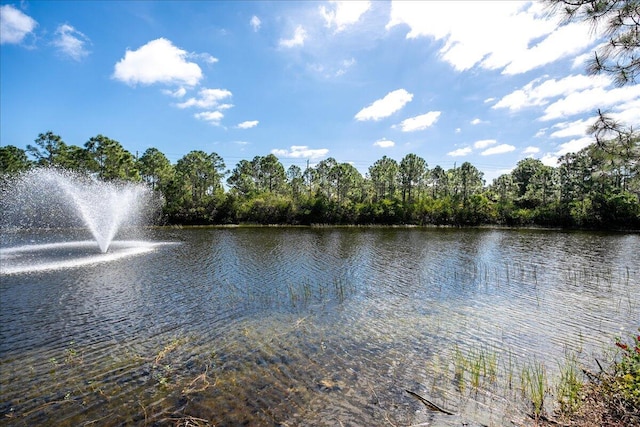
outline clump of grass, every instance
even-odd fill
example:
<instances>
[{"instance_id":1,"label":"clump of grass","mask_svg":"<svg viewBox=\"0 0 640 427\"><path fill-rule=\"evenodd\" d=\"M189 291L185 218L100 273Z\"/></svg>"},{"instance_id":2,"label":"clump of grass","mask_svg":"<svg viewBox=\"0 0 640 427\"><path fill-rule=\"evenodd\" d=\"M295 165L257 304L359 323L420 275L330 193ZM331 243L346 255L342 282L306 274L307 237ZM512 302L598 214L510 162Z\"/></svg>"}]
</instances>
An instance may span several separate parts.
<instances>
[{"instance_id":1,"label":"clump of grass","mask_svg":"<svg viewBox=\"0 0 640 427\"><path fill-rule=\"evenodd\" d=\"M527 399L531 401L532 405L532 414L535 419L541 418L544 414L544 404L547 387L547 382L546 369L543 363L534 360L531 364L528 364L523 367L521 373L521 383L523 393Z\"/></svg>"},{"instance_id":2,"label":"clump of grass","mask_svg":"<svg viewBox=\"0 0 640 427\"><path fill-rule=\"evenodd\" d=\"M456 344L453 360L454 368L454 379L460 392L464 392L465 386L465 380L464 376L466 364L466 359L464 355Z\"/></svg>"},{"instance_id":3,"label":"clump of grass","mask_svg":"<svg viewBox=\"0 0 640 427\"><path fill-rule=\"evenodd\" d=\"M473 350L466 356L462 351L456 345L453 356L454 380L459 391L462 392L466 389L466 379L465 375L468 371L470 386L476 390L483 384L487 382L494 383L496 382L498 370L498 355L496 352L483 348L477 350Z\"/></svg>"},{"instance_id":4,"label":"clump of grass","mask_svg":"<svg viewBox=\"0 0 640 427\"><path fill-rule=\"evenodd\" d=\"M557 402L559 406L559 414L565 416L573 414L579 409L581 402L581 392L583 388L583 381L581 377L581 373L577 365L576 355L567 354L563 363L559 363L560 376L555 389Z\"/></svg>"}]
</instances>

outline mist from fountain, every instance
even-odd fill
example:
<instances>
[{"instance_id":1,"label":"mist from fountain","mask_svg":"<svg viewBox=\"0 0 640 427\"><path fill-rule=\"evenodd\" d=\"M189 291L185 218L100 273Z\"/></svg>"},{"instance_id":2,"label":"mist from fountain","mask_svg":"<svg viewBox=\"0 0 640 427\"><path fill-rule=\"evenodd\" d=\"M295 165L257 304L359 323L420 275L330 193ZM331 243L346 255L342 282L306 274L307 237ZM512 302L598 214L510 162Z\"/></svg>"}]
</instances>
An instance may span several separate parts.
<instances>
[{"instance_id":1,"label":"mist from fountain","mask_svg":"<svg viewBox=\"0 0 640 427\"><path fill-rule=\"evenodd\" d=\"M101 252L106 253L117 234L124 227L131 227L141 225L158 204L151 191L147 186L139 183L119 183L102 181L88 176L66 170L50 168L36 168L5 181L0 192L2 213L2 228L6 230L13 229L34 229L87 228L91 233Z\"/></svg>"}]
</instances>

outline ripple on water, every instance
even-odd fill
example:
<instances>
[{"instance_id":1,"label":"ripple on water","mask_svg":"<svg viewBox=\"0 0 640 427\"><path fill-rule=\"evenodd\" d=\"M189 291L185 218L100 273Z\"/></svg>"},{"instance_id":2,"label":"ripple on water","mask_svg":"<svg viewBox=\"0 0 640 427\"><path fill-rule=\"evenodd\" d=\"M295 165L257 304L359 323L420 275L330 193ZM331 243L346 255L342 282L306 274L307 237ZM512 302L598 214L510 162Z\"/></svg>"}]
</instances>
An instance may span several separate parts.
<instances>
[{"instance_id":1,"label":"ripple on water","mask_svg":"<svg viewBox=\"0 0 640 427\"><path fill-rule=\"evenodd\" d=\"M395 425L426 423L441 425L479 424L507 425L527 408L513 401L503 382L510 362L514 373L533 360L545 360L551 376L568 347L588 360L623 329L630 330L640 323L640 273L635 262L640 256L638 236L526 231L385 229L254 229L207 229L158 231L159 241L181 241L182 245L160 245L143 254L66 269L3 275L0 320L0 382L6 402L0 410L19 425L39 424L52 419L65 426L93 420L105 425L157 423L190 415L217 424L288 425L373 425L384 419ZM485 380L475 392L469 385L461 392L454 377L456 351L468 358L496 355L500 380ZM455 418L430 413L404 390L408 388L459 414Z\"/></svg>"}]
</instances>

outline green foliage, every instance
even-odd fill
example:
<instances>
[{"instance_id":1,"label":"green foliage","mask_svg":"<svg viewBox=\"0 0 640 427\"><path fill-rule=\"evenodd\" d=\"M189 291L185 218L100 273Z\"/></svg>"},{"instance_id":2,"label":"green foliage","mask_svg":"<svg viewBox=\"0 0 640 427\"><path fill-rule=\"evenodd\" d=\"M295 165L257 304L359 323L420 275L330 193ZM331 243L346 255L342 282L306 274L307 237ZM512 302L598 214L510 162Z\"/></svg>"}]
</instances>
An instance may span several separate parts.
<instances>
[{"instance_id":1,"label":"green foliage","mask_svg":"<svg viewBox=\"0 0 640 427\"><path fill-rule=\"evenodd\" d=\"M164 154L155 148L148 148L140 158L137 163L141 178L145 182L154 190L164 192L174 176L175 172L174 168Z\"/></svg>"},{"instance_id":2,"label":"green foliage","mask_svg":"<svg viewBox=\"0 0 640 427\"><path fill-rule=\"evenodd\" d=\"M631 338L631 343L626 343L619 339L616 340L616 345L619 349L619 357L613 368L613 377L610 384L612 393L620 398L625 407L635 412L636 414L640 412L640 335ZM640 327L637 331L640 333Z\"/></svg>"},{"instance_id":3,"label":"green foliage","mask_svg":"<svg viewBox=\"0 0 640 427\"><path fill-rule=\"evenodd\" d=\"M29 160L25 151L17 147L10 145L6 146L0 148L0 175L7 174L15 174L31 168L32 164Z\"/></svg>"},{"instance_id":4,"label":"green foliage","mask_svg":"<svg viewBox=\"0 0 640 427\"><path fill-rule=\"evenodd\" d=\"M91 174L107 180L141 180L165 197L164 213L168 222L184 224L207 224L247 222L265 224L398 224L472 226L484 224L515 226L535 225L592 228L640 229L640 139L634 136L595 143L580 151L562 156L557 168L544 165L539 159L525 159L519 162L511 173L503 174L485 188L482 172L468 162L448 170L437 165L429 171L425 160L414 154L407 154L400 163L385 156L368 168L368 176L363 177L353 165L327 158L304 170L294 164L286 170L274 154L239 161L231 172L225 170L225 163L219 155L196 150L188 153L173 164L157 148L149 148L137 160L116 141L101 135L92 138L82 147L66 144L59 135L48 132L41 135L25 151L12 146L0 147L0 174L13 174L33 165L61 167ZM222 183L226 175L229 188L225 190Z\"/></svg>"},{"instance_id":5,"label":"green foliage","mask_svg":"<svg viewBox=\"0 0 640 427\"><path fill-rule=\"evenodd\" d=\"M118 142L102 135L98 135L89 139L85 144L86 151L89 155L87 163L88 169L93 172L97 173L98 177L104 180L120 180L139 181L140 177L134 156L128 151Z\"/></svg>"}]
</instances>

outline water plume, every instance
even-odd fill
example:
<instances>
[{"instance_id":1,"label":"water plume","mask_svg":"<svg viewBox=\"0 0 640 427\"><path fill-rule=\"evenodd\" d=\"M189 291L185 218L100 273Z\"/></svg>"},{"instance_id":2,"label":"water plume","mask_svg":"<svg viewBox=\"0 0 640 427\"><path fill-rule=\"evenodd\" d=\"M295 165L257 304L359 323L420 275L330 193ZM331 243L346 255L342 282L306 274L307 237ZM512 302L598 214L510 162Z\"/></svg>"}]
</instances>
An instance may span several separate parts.
<instances>
[{"instance_id":1,"label":"water plume","mask_svg":"<svg viewBox=\"0 0 640 427\"><path fill-rule=\"evenodd\" d=\"M0 189L2 216L1 226L4 230L21 229L35 229L85 228L90 231L101 252L106 253L115 237L122 228L141 225L158 206L157 200L149 188L141 183L102 181L90 176L66 170L51 168L36 168L3 181Z\"/></svg>"}]
</instances>

